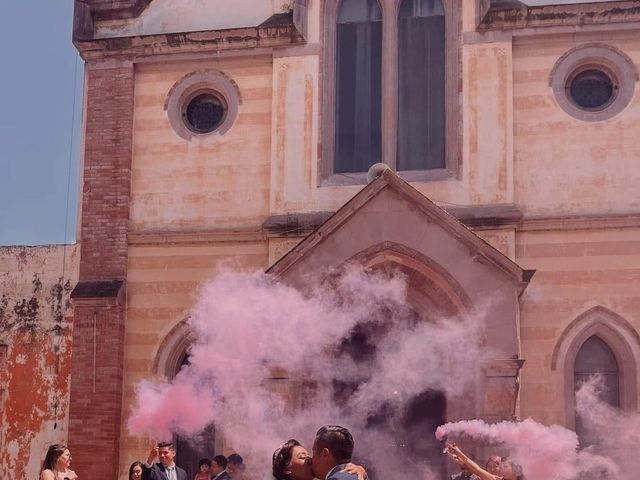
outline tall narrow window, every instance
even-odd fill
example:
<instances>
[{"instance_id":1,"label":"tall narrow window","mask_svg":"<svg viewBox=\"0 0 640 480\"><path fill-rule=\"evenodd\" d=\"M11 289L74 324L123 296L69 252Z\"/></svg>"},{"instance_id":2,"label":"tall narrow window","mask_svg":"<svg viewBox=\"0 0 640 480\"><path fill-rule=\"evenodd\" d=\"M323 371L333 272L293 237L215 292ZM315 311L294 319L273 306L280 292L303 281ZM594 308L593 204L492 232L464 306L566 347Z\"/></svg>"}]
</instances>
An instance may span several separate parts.
<instances>
[{"instance_id":1,"label":"tall narrow window","mask_svg":"<svg viewBox=\"0 0 640 480\"><path fill-rule=\"evenodd\" d=\"M397 170L421 170L445 168L445 19L442 0L404 0L401 5L399 14L398 91L398 129Z\"/></svg>"},{"instance_id":2,"label":"tall narrow window","mask_svg":"<svg viewBox=\"0 0 640 480\"><path fill-rule=\"evenodd\" d=\"M620 390L619 367L613 352L607 344L595 334L585 341L578 353L576 357L574 369L574 384L576 391L583 382L596 375L603 379L603 390L601 399L613 407L620 408ZM578 415L576 421L576 430L583 446L592 444L594 439L590 438L583 425Z\"/></svg>"},{"instance_id":3,"label":"tall narrow window","mask_svg":"<svg viewBox=\"0 0 640 480\"><path fill-rule=\"evenodd\" d=\"M365 172L373 164L381 161L381 65L382 43L382 14L377 0L344 0L340 5L337 22L336 45L335 163L334 172L338 173L355 172Z\"/></svg>"}]
</instances>

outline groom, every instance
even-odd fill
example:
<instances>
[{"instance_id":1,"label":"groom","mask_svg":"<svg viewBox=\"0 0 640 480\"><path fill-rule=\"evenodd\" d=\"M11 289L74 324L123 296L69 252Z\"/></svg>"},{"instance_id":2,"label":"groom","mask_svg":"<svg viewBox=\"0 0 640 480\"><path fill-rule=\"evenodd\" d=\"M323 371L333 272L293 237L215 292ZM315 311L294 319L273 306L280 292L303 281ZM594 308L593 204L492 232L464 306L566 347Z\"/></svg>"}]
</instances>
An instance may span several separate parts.
<instances>
[{"instance_id":1,"label":"groom","mask_svg":"<svg viewBox=\"0 0 640 480\"><path fill-rule=\"evenodd\" d=\"M354 447L354 442L351 434L345 427L334 425L327 425L320 428L316 434L313 446L312 467L314 475L321 480L352 480L357 479L356 475L350 474L343 471L345 464L350 462Z\"/></svg>"}]
</instances>

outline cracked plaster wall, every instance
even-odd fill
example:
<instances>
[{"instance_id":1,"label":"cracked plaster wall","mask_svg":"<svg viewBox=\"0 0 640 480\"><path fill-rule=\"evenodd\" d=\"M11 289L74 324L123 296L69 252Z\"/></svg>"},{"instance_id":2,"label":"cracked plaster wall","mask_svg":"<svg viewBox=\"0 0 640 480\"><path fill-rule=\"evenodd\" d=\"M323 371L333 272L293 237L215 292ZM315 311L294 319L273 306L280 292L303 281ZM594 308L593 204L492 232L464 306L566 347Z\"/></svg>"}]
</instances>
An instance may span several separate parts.
<instances>
[{"instance_id":1,"label":"cracked plaster wall","mask_svg":"<svg viewBox=\"0 0 640 480\"><path fill-rule=\"evenodd\" d=\"M72 330L69 294L78 279L78 264L77 245L61 246L19 247L0 247L0 479L36 479L48 444L67 441L67 436Z\"/></svg>"}]
</instances>

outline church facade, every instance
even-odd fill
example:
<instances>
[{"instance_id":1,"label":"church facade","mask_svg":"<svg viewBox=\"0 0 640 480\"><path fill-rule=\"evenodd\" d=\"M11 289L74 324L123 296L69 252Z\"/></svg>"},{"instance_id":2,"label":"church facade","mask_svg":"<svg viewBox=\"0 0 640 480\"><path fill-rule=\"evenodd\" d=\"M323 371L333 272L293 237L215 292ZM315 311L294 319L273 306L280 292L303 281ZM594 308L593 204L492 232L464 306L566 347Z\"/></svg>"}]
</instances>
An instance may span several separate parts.
<instances>
[{"instance_id":1,"label":"church facade","mask_svg":"<svg viewBox=\"0 0 640 480\"><path fill-rule=\"evenodd\" d=\"M147 441L129 436L126 425L138 380L173 378L182 366L192 338L186 322L200 285L229 263L241 271L265 270L303 289L306 275L356 261L368 268L398 269L408 276L411 307L427 320L430 312L454 315L472 311L488 297L493 299L484 332L486 344L497 352L494 361L483 366L475 395L461 403L447 403L445 421L474 417L491 421L526 417L575 429L574 384L583 375L606 373L609 403L625 411L637 411L640 367L640 153L636 137L640 129L640 1L532 5L518 1L460 0L118 0L75 1L74 42L85 62L83 175L77 279L72 294L67 440L82 477L125 479L129 463L147 456ZM211 432L211 450L232 451L222 432Z\"/></svg>"}]
</instances>

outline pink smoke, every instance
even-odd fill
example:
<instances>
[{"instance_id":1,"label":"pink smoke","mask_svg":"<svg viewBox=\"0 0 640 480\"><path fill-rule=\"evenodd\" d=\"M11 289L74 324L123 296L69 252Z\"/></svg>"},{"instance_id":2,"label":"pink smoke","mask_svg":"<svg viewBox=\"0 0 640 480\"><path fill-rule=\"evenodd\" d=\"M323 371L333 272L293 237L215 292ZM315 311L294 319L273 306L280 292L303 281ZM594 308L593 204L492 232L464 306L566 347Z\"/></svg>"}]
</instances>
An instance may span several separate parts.
<instances>
[{"instance_id":1,"label":"pink smoke","mask_svg":"<svg viewBox=\"0 0 640 480\"><path fill-rule=\"evenodd\" d=\"M630 480L635 477L635 459L630 453L636 448L640 439L640 416L635 413L625 413L611 407L602 401L600 395L601 382L596 378L581 385L576 395L577 406L576 410L585 425L594 444L580 451L576 432L557 425L546 426L529 419L519 422L501 422L494 424L488 424L480 420L462 421L443 425L437 428L436 436L439 440L459 436L491 444L499 444L507 448L515 461L521 465L525 477L531 479L573 480L577 479L614 478L621 480Z\"/></svg>"},{"instance_id":2,"label":"pink smoke","mask_svg":"<svg viewBox=\"0 0 640 480\"><path fill-rule=\"evenodd\" d=\"M473 366L489 353L481 348L478 331L482 323L474 319L442 319L436 322L416 321L407 305L405 278L371 274L358 269L350 269L327 284L314 285L305 294L262 273L246 274L225 272L204 286L190 321L195 340L190 352L190 364L173 382L154 385L144 381L139 385L137 401L127 426L133 435L166 438L173 432L188 436L196 435L212 422L223 431L228 446L246 456L255 469L268 472L272 450L289 438L297 438L309 447L317 427L329 423L340 423L351 429L356 437L356 453L364 451L372 458L381 458L393 441L389 435L398 430L389 417L387 426L374 431L367 427L368 417L382 406L399 418L407 402L414 396L430 389L441 391L450 396L463 395L474 385L476 373ZM367 332L378 332L375 342L375 353L365 362L357 362L345 352L344 340L363 322ZM349 406L335 402L332 383L338 373L341 380L356 386L348 398ZM403 458L394 458L380 466L379 473L411 469L417 477L425 468L424 464L410 466Z\"/></svg>"},{"instance_id":3,"label":"pink smoke","mask_svg":"<svg viewBox=\"0 0 640 480\"><path fill-rule=\"evenodd\" d=\"M193 412L213 411L215 407L215 399L211 392L202 389L198 390L189 382L181 383L180 378L172 384L165 384L155 385L147 381L142 381L138 387L136 405L128 423L131 432L144 432L150 437L159 441L171 439L173 433L192 433L202 428L200 419L193 415Z\"/></svg>"},{"instance_id":4,"label":"pink smoke","mask_svg":"<svg viewBox=\"0 0 640 480\"><path fill-rule=\"evenodd\" d=\"M441 391L449 397L464 396L475 384L477 364L492 355L480 346L483 318L477 311L473 318L416 321L408 307L406 287L403 277L386 277L353 269L332 280L331 285L315 285L304 294L261 273L247 274L225 272L204 286L190 321L195 340L190 353L190 365L181 371L172 383L139 383L136 403L128 423L131 434L167 440L175 433L192 438L212 422L222 431L228 446L242 453L255 471L268 471L272 450L290 437L297 438L309 447L316 429L324 423L340 423L353 430L356 441L356 459L361 451L373 459L385 459L378 467L378 477L397 475L398 471L409 478L438 478L437 468L389 452L396 438L393 433L405 427L398 422L413 396L429 390ZM597 386L589 383L577 393L577 410L586 425L600 440L599 446L579 451L576 433L559 426L545 426L529 419L522 422L503 422L493 425L474 420L443 425L436 432L438 439L459 435L478 441L503 445L521 465L528 480L572 480L583 474L629 480L635 470L631 453L639 443L640 421L636 415L623 414L603 404L597 397ZM345 340L363 323L375 344L374 352L363 362L344 354ZM346 398L347 405L336 402L331 386L337 375L354 389ZM387 423L383 428L370 428L370 415L382 412Z\"/></svg>"},{"instance_id":5,"label":"pink smoke","mask_svg":"<svg viewBox=\"0 0 640 480\"><path fill-rule=\"evenodd\" d=\"M640 415L636 412L625 412L611 406L601 400L604 383L600 378L594 377L589 381L582 384L576 395L576 410L581 419L589 438L594 440L594 445L588 448L587 453L608 459L612 463L616 465L619 471L616 477L622 480L636 479L637 459L632 453L637 450L640 440Z\"/></svg>"},{"instance_id":6,"label":"pink smoke","mask_svg":"<svg viewBox=\"0 0 640 480\"><path fill-rule=\"evenodd\" d=\"M438 439L457 434L463 434L471 438L493 443L503 443L511 450L514 457L521 466L526 477L534 479L544 479L567 480L575 478L576 464L575 465L578 441L575 433L557 425L545 426L530 419L520 422L501 422L491 425L479 420L464 421L443 425L437 429L436 435Z\"/></svg>"}]
</instances>

